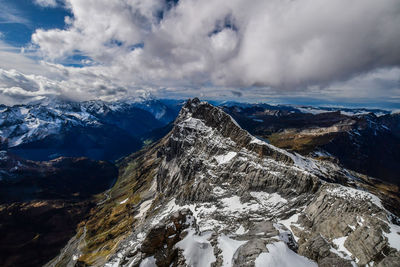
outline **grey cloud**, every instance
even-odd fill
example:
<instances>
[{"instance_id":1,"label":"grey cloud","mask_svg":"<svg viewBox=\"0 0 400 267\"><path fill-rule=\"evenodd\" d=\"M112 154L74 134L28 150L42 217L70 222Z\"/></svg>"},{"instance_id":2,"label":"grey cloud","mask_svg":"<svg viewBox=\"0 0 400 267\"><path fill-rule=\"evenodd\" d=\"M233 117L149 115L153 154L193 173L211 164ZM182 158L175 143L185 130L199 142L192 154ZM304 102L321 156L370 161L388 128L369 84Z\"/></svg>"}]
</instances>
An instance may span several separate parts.
<instances>
[{"instance_id":1,"label":"grey cloud","mask_svg":"<svg viewBox=\"0 0 400 267\"><path fill-rule=\"evenodd\" d=\"M238 97L242 97L243 93L239 91L236 91L232 90L231 92L234 96Z\"/></svg>"},{"instance_id":2,"label":"grey cloud","mask_svg":"<svg viewBox=\"0 0 400 267\"><path fill-rule=\"evenodd\" d=\"M0 87L6 88L9 87L15 87L20 88L25 91L31 92L38 91L39 87L37 83L33 81L24 75L13 70L9 72L5 72L0 70Z\"/></svg>"},{"instance_id":3,"label":"grey cloud","mask_svg":"<svg viewBox=\"0 0 400 267\"><path fill-rule=\"evenodd\" d=\"M356 0L349 4L346 0L332 1L313 1L309 0L291 1L268 1L256 0L251 2L242 0L228 1L219 0L210 2L181 0L172 8L162 1L148 0L137 0L132 2L103 0L94 2L81 0L68 0L67 4L75 14L70 27L64 30L38 30L31 38L44 55L50 59L56 60L80 51L102 65L109 67L106 75L119 74L125 82L133 82L138 85L148 85L183 84L199 86L210 83L215 85L236 87L243 86L270 86L283 89L306 87L317 84L328 84L334 81L344 80L356 75L381 67L396 66L400 65L400 32L397 25L400 25L400 7L397 0ZM116 39L121 44L113 47L108 44ZM143 47L129 48L143 42ZM163 14L161 22L159 17L162 10Z\"/></svg>"},{"instance_id":4,"label":"grey cloud","mask_svg":"<svg viewBox=\"0 0 400 267\"><path fill-rule=\"evenodd\" d=\"M111 88L104 85L100 85L96 91L98 91L100 95L105 96L118 96L122 94L126 94L127 93L127 89L120 87L113 87Z\"/></svg>"}]
</instances>

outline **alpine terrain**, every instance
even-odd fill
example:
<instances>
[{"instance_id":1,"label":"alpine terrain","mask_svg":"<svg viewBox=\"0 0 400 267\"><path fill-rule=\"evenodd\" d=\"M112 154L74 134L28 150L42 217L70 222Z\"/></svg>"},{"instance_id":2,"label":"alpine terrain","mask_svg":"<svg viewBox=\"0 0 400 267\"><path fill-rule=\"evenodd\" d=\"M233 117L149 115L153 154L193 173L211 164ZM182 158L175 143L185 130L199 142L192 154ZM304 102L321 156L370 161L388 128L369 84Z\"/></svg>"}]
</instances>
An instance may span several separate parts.
<instances>
[{"instance_id":1,"label":"alpine terrain","mask_svg":"<svg viewBox=\"0 0 400 267\"><path fill-rule=\"evenodd\" d=\"M113 164L102 161L97 161L86 158L69 158L61 157L47 162L38 162L22 159L2 149L0 137L0 266L42 266L61 250L71 237L75 235L78 224L87 217L88 212L99 202L94 196L106 190L114 183L119 171Z\"/></svg>"},{"instance_id":2,"label":"alpine terrain","mask_svg":"<svg viewBox=\"0 0 400 267\"><path fill-rule=\"evenodd\" d=\"M117 162L120 174L114 186L101 197L88 216L79 224L77 233L60 252L46 266L235 266L400 266L400 224L399 193L389 184L379 181L380 187L375 186L377 179L346 169L334 162L307 157L278 148L252 136L238 125L235 120L221 109L195 98L185 104L174 123L172 130L161 140Z\"/></svg>"},{"instance_id":3,"label":"alpine terrain","mask_svg":"<svg viewBox=\"0 0 400 267\"><path fill-rule=\"evenodd\" d=\"M391 113L385 110L367 109L328 108L306 107L296 107L279 105L273 106L266 104L252 104L242 105L238 103L224 105L223 109L235 119L241 126L252 134L263 139L276 146L308 156L320 159L338 162L346 168L398 185L400 181L400 114L395 112Z\"/></svg>"},{"instance_id":4,"label":"alpine terrain","mask_svg":"<svg viewBox=\"0 0 400 267\"><path fill-rule=\"evenodd\" d=\"M7 146L10 151L24 158L32 160L45 160L54 159L61 156L78 157L83 156L101 160L115 160L120 158L140 149L143 144L160 137L160 131L175 119L181 106L181 101L156 100L147 96L113 102L106 102L97 100L78 102L56 99L44 99L36 103L10 106L0 105L0 136L7 139Z\"/></svg>"}]
</instances>

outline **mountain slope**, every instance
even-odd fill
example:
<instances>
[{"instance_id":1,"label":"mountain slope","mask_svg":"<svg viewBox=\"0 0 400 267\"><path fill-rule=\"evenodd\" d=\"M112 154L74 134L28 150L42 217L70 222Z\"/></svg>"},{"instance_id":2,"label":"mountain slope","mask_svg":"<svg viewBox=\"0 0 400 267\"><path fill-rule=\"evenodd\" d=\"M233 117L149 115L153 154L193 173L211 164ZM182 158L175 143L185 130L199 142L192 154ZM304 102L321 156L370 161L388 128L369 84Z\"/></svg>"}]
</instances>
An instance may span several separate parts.
<instances>
[{"instance_id":1,"label":"mountain slope","mask_svg":"<svg viewBox=\"0 0 400 267\"><path fill-rule=\"evenodd\" d=\"M242 108L238 106L223 106L224 110L235 118L241 126L255 135L267 140L272 144L281 148L288 149L304 155L309 155L330 160L335 160L347 168L391 183L399 185L400 181L400 127L400 114L386 114L379 110L375 110L380 116L367 112L368 110L336 110L326 109L318 110L313 113L300 113L297 109L289 110L280 106L274 107L263 105L254 105L249 107Z\"/></svg>"},{"instance_id":2,"label":"mountain slope","mask_svg":"<svg viewBox=\"0 0 400 267\"><path fill-rule=\"evenodd\" d=\"M8 107L0 104L0 135L8 140L8 146L14 153L31 160L47 160L62 156L84 156L101 160L114 160L138 150L142 147L143 143L142 137L157 129L165 126L175 119L180 104L174 102L166 104L161 100L147 99L129 100L110 103L101 101L94 101L76 102L60 100Z\"/></svg>"},{"instance_id":3,"label":"mountain slope","mask_svg":"<svg viewBox=\"0 0 400 267\"><path fill-rule=\"evenodd\" d=\"M60 158L46 162L36 162L24 160L5 151L0 151L0 266L41 266L55 256L76 232L77 225L86 217L90 210L96 203L94 195L102 192L110 187L118 174L116 167L108 162L101 162L83 158Z\"/></svg>"},{"instance_id":4,"label":"mountain slope","mask_svg":"<svg viewBox=\"0 0 400 267\"><path fill-rule=\"evenodd\" d=\"M197 99L188 101L181 111L171 131L157 143L119 162L120 175L116 184L109 192L110 198L92 210L89 218L78 232L86 234L76 236L62 255L50 262L49 266L70 264L104 266L187 266L261 266L267 263L277 266L284 264L291 266L295 263L304 266L346 266L372 264L391 265L400 263L399 250L398 193L379 189L372 186L370 178L342 168L333 163L308 158L282 150L257 139L239 127L233 119L220 109Z\"/></svg>"}]
</instances>

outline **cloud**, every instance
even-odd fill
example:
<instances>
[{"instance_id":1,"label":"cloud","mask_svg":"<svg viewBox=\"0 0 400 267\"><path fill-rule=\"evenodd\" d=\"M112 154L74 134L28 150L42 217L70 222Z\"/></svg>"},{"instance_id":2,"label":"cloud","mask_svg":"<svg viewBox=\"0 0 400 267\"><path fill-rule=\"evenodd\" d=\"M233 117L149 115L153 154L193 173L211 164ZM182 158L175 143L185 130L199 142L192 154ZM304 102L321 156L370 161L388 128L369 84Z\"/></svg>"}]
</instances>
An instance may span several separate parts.
<instances>
[{"instance_id":1,"label":"cloud","mask_svg":"<svg viewBox=\"0 0 400 267\"><path fill-rule=\"evenodd\" d=\"M19 104L28 102L39 98L51 96L66 98L74 100L86 100L99 98L105 100L113 100L127 95L128 90L122 86L123 82L116 79L111 79L108 74L109 67L91 67L81 68L67 67L60 64L55 64L35 59L35 54L31 51L12 46L0 40L0 104ZM132 90L129 93L134 93L132 85L128 87Z\"/></svg>"},{"instance_id":2,"label":"cloud","mask_svg":"<svg viewBox=\"0 0 400 267\"><path fill-rule=\"evenodd\" d=\"M333 83L326 88L325 89L325 93L333 97L338 96L344 98L352 99L356 98L363 99L385 100L398 99L400 95L400 67L390 68L377 69L352 78L350 80ZM360 89L355 92L354 88Z\"/></svg>"},{"instance_id":3,"label":"cloud","mask_svg":"<svg viewBox=\"0 0 400 267\"><path fill-rule=\"evenodd\" d=\"M1 40L0 41L0 68L7 70L16 69L23 73L36 74L42 74L49 71L43 67L40 63L27 56L31 52L21 48L12 46Z\"/></svg>"},{"instance_id":4,"label":"cloud","mask_svg":"<svg viewBox=\"0 0 400 267\"><path fill-rule=\"evenodd\" d=\"M239 91L236 91L232 90L231 92L234 96L238 97L242 97L243 93Z\"/></svg>"},{"instance_id":5,"label":"cloud","mask_svg":"<svg viewBox=\"0 0 400 267\"><path fill-rule=\"evenodd\" d=\"M400 32L397 25L400 25L400 8L397 0L374 1L370 0L340 1L313 1L309 0L293 1L224 1L218 0L211 3L193 0L181 0L175 7L168 9L167 5L161 1L148 0L122 1L105 1L69 0L67 4L74 16L70 21L70 26L64 30L38 30L31 39L49 59L57 60L72 55L78 51L91 58L96 62L114 67L123 65L126 72L135 73L137 81L161 84L167 81L177 82L183 79L198 85L210 82L221 86L271 86L283 88L289 88L342 80L378 67L394 66L400 64ZM140 43L144 48L138 48L132 51L132 47Z\"/></svg>"},{"instance_id":6,"label":"cloud","mask_svg":"<svg viewBox=\"0 0 400 267\"><path fill-rule=\"evenodd\" d=\"M333 97L337 94L354 97L375 97L380 94L390 97L388 92L399 95L398 86L388 73L397 73L400 65L400 6L397 0L314 1L310 0L283 1L279 0L264 1L224 0L207 1L193 0L167 1L153 0L66 0L65 5L73 16L65 18L66 26L62 29L37 29L32 36L32 46L46 63L39 64L47 70L36 74L54 81L63 93L78 94L84 98L88 97L111 98L146 90L161 96L188 96L196 94L252 97L282 95L303 95ZM77 57L81 58L80 67L62 66ZM28 70L20 72L29 74ZM48 3L55 1L42 1Z\"/></svg>"},{"instance_id":7,"label":"cloud","mask_svg":"<svg viewBox=\"0 0 400 267\"><path fill-rule=\"evenodd\" d=\"M47 95L55 95L58 88L53 82L44 77L35 75L25 75L15 70L8 70L0 69L0 93L4 99L1 100L7 102L12 101L21 103L25 100L30 100Z\"/></svg>"},{"instance_id":8,"label":"cloud","mask_svg":"<svg viewBox=\"0 0 400 267\"><path fill-rule=\"evenodd\" d=\"M0 24L6 24L15 23L28 25L30 24L29 20L24 17L21 11L16 8L11 4L8 2L4 0L0 0Z\"/></svg>"},{"instance_id":9,"label":"cloud","mask_svg":"<svg viewBox=\"0 0 400 267\"><path fill-rule=\"evenodd\" d=\"M45 7L56 7L58 4L56 0L34 0L34 3L40 6Z\"/></svg>"},{"instance_id":10,"label":"cloud","mask_svg":"<svg viewBox=\"0 0 400 267\"><path fill-rule=\"evenodd\" d=\"M107 101L119 99L129 96L141 95L143 91L152 92L154 88L139 87L135 87L131 85L125 85L125 83L116 79L112 79L104 74L104 69L95 67L82 69L43 62L37 62L36 67L43 70L37 74L27 74L14 69L2 69L0 63L0 97L0 104L21 104L45 97L56 97L78 101L94 99L101 99Z\"/></svg>"}]
</instances>

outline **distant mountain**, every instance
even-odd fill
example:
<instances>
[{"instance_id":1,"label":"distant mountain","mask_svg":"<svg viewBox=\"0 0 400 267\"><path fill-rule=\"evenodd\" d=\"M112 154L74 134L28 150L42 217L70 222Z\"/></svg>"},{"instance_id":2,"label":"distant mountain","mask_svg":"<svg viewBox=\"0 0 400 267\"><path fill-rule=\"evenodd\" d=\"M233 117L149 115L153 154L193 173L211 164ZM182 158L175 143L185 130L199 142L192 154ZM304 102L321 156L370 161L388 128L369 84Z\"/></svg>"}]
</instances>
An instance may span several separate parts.
<instances>
[{"instance_id":1,"label":"distant mountain","mask_svg":"<svg viewBox=\"0 0 400 267\"><path fill-rule=\"evenodd\" d=\"M357 115L365 115L371 113L372 113L377 116L379 116L391 114L391 112L386 110L381 109L363 108L356 108L334 107L323 107L303 106L293 106L297 109L304 113L318 114L322 113L340 111L341 114L350 116Z\"/></svg>"},{"instance_id":2,"label":"distant mountain","mask_svg":"<svg viewBox=\"0 0 400 267\"><path fill-rule=\"evenodd\" d=\"M9 150L25 158L35 160L46 160L62 156L85 156L95 159L114 160L136 151L142 147L143 143L142 137L156 129L163 127L175 119L181 106L181 102L175 101L148 99L126 99L128 100L109 103L96 100L97 101L75 102L58 100L41 102L25 105L17 105L11 107L0 105L0 136L7 139Z\"/></svg>"},{"instance_id":3,"label":"distant mountain","mask_svg":"<svg viewBox=\"0 0 400 267\"><path fill-rule=\"evenodd\" d=\"M109 198L94 208L87 219L79 226L78 233L47 266L282 266L398 266L400 262L399 192L397 187L347 169L333 162L304 156L278 148L251 135L245 130L228 114L219 108L197 99L188 101L182 109L171 130L159 141L134 154L119 161L119 178L108 194ZM336 118L332 114L320 120L323 125Z\"/></svg>"},{"instance_id":4,"label":"distant mountain","mask_svg":"<svg viewBox=\"0 0 400 267\"><path fill-rule=\"evenodd\" d=\"M338 162L345 167L367 175L400 185L400 115L381 110L353 109L325 108L270 106L256 104L250 107L232 106L223 106L224 110L232 116L245 129L276 146L294 151L304 155L308 155Z\"/></svg>"}]
</instances>

